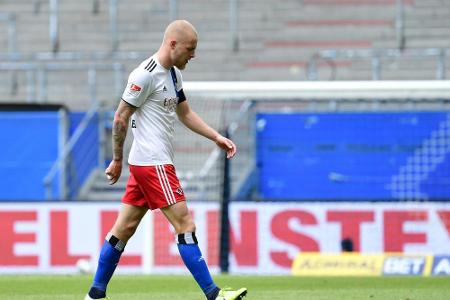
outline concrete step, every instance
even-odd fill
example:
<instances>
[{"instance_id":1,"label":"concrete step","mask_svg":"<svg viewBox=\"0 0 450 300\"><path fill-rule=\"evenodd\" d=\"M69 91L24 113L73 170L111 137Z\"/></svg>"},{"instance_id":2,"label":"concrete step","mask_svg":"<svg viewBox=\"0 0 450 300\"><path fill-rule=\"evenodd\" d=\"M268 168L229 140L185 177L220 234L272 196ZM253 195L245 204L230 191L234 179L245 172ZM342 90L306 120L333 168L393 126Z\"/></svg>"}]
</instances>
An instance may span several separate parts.
<instances>
[{"instance_id":1,"label":"concrete step","mask_svg":"<svg viewBox=\"0 0 450 300\"><path fill-rule=\"evenodd\" d=\"M450 45L450 38L429 37L415 38L411 38L413 37L406 39L406 47L411 48L448 48L448 45Z\"/></svg>"},{"instance_id":2,"label":"concrete step","mask_svg":"<svg viewBox=\"0 0 450 300\"><path fill-rule=\"evenodd\" d=\"M405 28L404 33L406 38L419 38L423 39L434 38L438 37L439 38L450 39L450 29L445 27L437 27L429 28L424 27L420 28Z\"/></svg>"},{"instance_id":3,"label":"concrete step","mask_svg":"<svg viewBox=\"0 0 450 300\"><path fill-rule=\"evenodd\" d=\"M395 8L391 7L387 7L379 6L381 7L361 6L345 6L345 9L328 8L328 9L322 6L309 6L309 5L297 10L290 9L282 10L275 10L274 13L279 16L280 19L287 20L296 20L300 19L305 20L324 20L347 19L355 19L359 20L378 19L391 20L395 19Z\"/></svg>"},{"instance_id":4,"label":"concrete step","mask_svg":"<svg viewBox=\"0 0 450 300\"><path fill-rule=\"evenodd\" d=\"M450 5L446 6L434 7L423 7L416 9L411 9L406 12L405 17L407 19L425 19L432 18L436 19L445 18L450 14Z\"/></svg>"},{"instance_id":5,"label":"concrete step","mask_svg":"<svg viewBox=\"0 0 450 300\"><path fill-rule=\"evenodd\" d=\"M434 57L422 58L419 57L415 58L385 58L381 60L382 69L391 69L412 70L423 70L427 69L436 70L438 58ZM354 61L351 66L355 69L366 69L371 66L371 60L367 59L366 60Z\"/></svg>"},{"instance_id":6,"label":"concrete step","mask_svg":"<svg viewBox=\"0 0 450 300\"><path fill-rule=\"evenodd\" d=\"M348 0L344 1L340 0L303 0L302 3L306 6L332 7L339 7L344 8L357 6L360 7L395 7L396 3L396 0ZM403 2L405 6L411 6L414 4L414 0L404 0Z\"/></svg>"},{"instance_id":7,"label":"concrete step","mask_svg":"<svg viewBox=\"0 0 450 300\"><path fill-rule=\"evenodd\" d=\"M374 48L393 48L397 47L394 28L395 12L395 0L329 0L243 1L239 2L240 52L231 52L228 18L228 2L216 0L180 1L180 17L189 18L196 26L200 35L197 57L188 67L184 74L184 80L302 80L309 60L316 50L342 47L369 49ZM121 0L119 16L119 50L151 52L158 50L164 29L168 21L169 3L158 0ZM108 51L112 48L109 33L109 19L106 0L101 0L99 14L92 14L92 2L61 1L60 16L61 50L84 51ZM450 43L449 29L450 1L436 0L405 0L405 22L406 48L447 47ZM31 0L5 0L0 3L0 10L17 12L17 29L18 47L20 51L49 51L51 46L48 35L48 2L42 2L40 14L34 14ZM56 86L49 88L48 98L53 102L70 95L69 106L90 101L77 99L90 96L86 87L86 74L80 72L69 75L56 72L49 76L49 83ZM370 62L365 62L361 68L357 62L349 66L345 60L337 64L339 78L357 78L366 79L370 71ZM397 68L410 67L419 77L422 70L427 77L430 67L424 62L401 62L388 64L390 75ZM112 102L118 97L108 89L112 76L107 72L101 74L98 79L99 96ZM124 79L139 61L127 60ZM0 51L8 51L6 35L0 35ZM326 78L330 71L326 64L319 65L319 75ZM15 99L26 94L26 89L20 89L17 94L9 96ZM11 85L5 84L0 90L8 94ZM6 32L6 25L0 22L0 32ZM129 7L140 7L137 12ZM215 11L214 15L204 11ZM397 76L404 76L400 71ZM356 68L357 72L351 73Z\"/></svg>"},{"instance_id":8,"label":"concrete step","mask_svg":"<svg viewBox=\"0 0 450 300\"><path fill-rule=\"evenodd\" d=\"M315 27L309 26L305 28L293 27L289 27L282 31L277 35L277 39L289 39L315 40L335 40L341 38L341 39L350 40L370 39L372 40L382 38L395 38L395 28L386 26L384 27L369 27L349 26L335 26L331 27L321 26Z\"/></svg>"},{"instance_id":9,"label":"concrete step","mask_svg":"<svg viewBox=\"0 0 450 300\"><path fill-rule=\"evenodd\" d=\"M434 18L425 19L419 18L421 19L412 19L406 18L404 24L406 30L414 28L419 28L423 29L426 28L430 29L437 28L446 28L450 27L450 19L446 18L438 18L434 19Z\"/></svg>"}]
</instances>

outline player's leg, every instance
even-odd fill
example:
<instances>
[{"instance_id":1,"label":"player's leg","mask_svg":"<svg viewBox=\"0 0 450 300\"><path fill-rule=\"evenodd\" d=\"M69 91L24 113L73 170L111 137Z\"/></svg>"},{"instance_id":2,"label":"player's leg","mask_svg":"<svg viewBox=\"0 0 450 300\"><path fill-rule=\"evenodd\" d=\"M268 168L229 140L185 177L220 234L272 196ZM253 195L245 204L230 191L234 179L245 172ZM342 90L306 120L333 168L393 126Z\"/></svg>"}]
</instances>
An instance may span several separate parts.
<instances>
[{"instance_id":1,"label":"player's leg","mask_svg":"<svg viewBox=\"0 0 450 300\"><path fill-rule=\"evenodd\" d=\"M161 209L169 221L173 226L176 232L176 239L178 248L181 256L185 264L205 294L208 300L231 300L240 299L247 294L247 288L242 288L238 290L220 290L214 282L210 274L209 270L198 246L198 242L195 233L195 223L189 211L185 201L183 201Z\"/></svg>"},{"instance_id":2,"label":"player's leg","mask_svg":"<svg viewBox=\"0 0 450 300\"><path fill-rule=\"evenodd\" d=\"M176 232L177 247L182 258L186 266L189 270L208 299L216 299L220 289L217 286L214 282L210 274L209 270L198 246L197 239L195 235L195 225L192 217L188 209L185 201L182 201L167 207L161 209L161 210L172 225Z\"/></svg>"},{"instance_id":3,"label":"player's leg","mask_svg":"<svg viewBox=\"0 0 450 300\"><path fill-rule=\"evenodd\" d=\"M136 179L141 174L134 174L133 170L130 165L130 175L128 179L126 190L122 200L123 204L120 212L113 227L107 236L100 253L98 265L92 286L85 300L94 299L104 299L106 296L106 288L112 276L119 261L121 255L129 238L133 235L141 220L147 211L148 207L141 188Z\"/></svg>"},{"instance_id":4,"label":"player's leg","mask_svg":"<svg viewBox=\"0 0 450 300\"><path fill-rule=\"evenodd\" d=\"M147 211L148 209L144 207L135 206L127 204L123 204L120 212L113 227L106 237L99 258L98 265L91 289L85 299L102 299L106 298L106 288L115 270L127 242L135 232L141 220Z\"/></svg>"},{"instance_id":5,"label":"player's leg","mask_svg":"<svg viewBox=\"0 0 450 300\"><path fill-rule=\"evenodd\" d=\"M229 300L240 299L246 292L246 288L239 292L237 291L221 291L214 282L211 276L206 263L200 251L195 233L195 224L186 204L184 194L175 172L175 168L171 165L165 165L163 166L156 166L155 171L155 180L151 181L156 185L152 188L146 189L143 191L153 190L153 195L146 198L152 199L149 207L156 208L160 208L174 228L176 232L177 245L181 256L185 264L205 294L208 300ZM218 296L221 293L226 296Z\"/></svg>"}]
</instances>

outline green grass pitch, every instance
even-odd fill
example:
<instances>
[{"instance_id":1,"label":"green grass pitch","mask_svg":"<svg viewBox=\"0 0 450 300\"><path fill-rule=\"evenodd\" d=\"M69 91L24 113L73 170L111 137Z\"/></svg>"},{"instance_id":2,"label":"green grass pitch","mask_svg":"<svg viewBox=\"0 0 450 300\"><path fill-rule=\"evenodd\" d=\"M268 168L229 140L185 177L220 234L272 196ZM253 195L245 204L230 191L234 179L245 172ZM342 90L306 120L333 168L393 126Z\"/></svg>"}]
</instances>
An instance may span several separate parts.
<instances>
[{"instance_id":1,"label":"green grass pitch","mask_svg":"<svg viewBox=\"0 0 450 300\"><path fill-rule=\"evenodd\" d=\"M361 299L374 300L450 300L450 277L419 278L415 277L354 277L340 278L322 277L258 276L216 276L215 281L222 286L240 287L244 286L248 288L249 292L245 300L271 300L275 299L286 300L357 300ZM92 276L6 276L0 276L0 300L82 300L90 285ZM190 276L135 276L114 276L109 286L108 296L113 300L172 300L176 299L191 300L200 300L204 298L200 290Z\"/></svg>"}]
</instances>

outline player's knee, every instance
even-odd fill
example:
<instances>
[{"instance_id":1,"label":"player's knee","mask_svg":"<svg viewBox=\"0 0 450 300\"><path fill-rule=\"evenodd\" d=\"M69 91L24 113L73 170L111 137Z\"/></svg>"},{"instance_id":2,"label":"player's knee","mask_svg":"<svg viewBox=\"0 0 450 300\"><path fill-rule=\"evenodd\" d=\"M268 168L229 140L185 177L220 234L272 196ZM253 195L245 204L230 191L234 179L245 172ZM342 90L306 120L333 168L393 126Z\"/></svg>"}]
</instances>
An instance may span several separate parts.
<instances>
[{"instance_id":1,"label":"player's knee","mask_svg":"<svg viewBox=\"0 0 450 300\"><path fill-rule=\"evenodd\" d=\"M125 232L129 239L135 233L139 223L137 222L130 222L124 226L124 230Z\"/></svg>"},{"instance_id":2,"label":"player's knee","mask_svg":"<svg viewBox=\"0 0 450 300\"><path fill-rule=\"evenodd\" d=\"M115 226L112 231L112 232L122 240L126 242L127 241L133 236L136 230L139 223L137 222L129 222L127 223L123 223L118 226Z\"/></svg>"},{"instance_id":3,"label":"player's knee","mask_svg":"<svg viewBox=\"0 0 450 300\"><path fill-rule=\"evenodd\" d=\"M176 233L194 232L196 231L196 226L193 219L190 214L187 215L180 218L178 224L175 228Z\"/></svg>"},{"instance_id":4,"label":"player's knee","mask_svg":"<svg viewBox=\"0 0 450 300\"><path fill-rule=\"evenodd\" d=\"M195 223L191 214L187 214L183 219L183 225L184 229L183 232L194 232L196 231L196 227Z\"/></svg>"}]
</instances>

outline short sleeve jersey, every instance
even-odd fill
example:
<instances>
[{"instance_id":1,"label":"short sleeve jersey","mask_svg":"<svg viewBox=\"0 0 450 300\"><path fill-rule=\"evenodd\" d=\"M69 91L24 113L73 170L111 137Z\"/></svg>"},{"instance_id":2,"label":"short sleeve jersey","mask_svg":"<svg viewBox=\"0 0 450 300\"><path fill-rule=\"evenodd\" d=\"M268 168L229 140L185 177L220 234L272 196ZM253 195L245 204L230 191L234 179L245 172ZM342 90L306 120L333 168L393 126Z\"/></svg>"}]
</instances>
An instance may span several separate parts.
<instances>
[{"instance_id":1,"label":"short sleeve jersey","mask_svg":"<svg viewBox=\"0 0 450 300\"><path fill-rule=\"evenodd\" d=\"M128 161L130 165L147 166L165 164L173 164L173 147L174 125L177 105L186 99L183 92L181 71L174 67L169 70L160 65L155 54L144 61L135 69L130 74L126 88L122 96L122 100L137 108L131 119L131 126L134 137Z\"/></svg>"}]
</instances>

